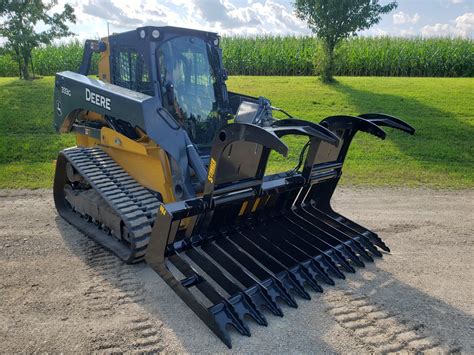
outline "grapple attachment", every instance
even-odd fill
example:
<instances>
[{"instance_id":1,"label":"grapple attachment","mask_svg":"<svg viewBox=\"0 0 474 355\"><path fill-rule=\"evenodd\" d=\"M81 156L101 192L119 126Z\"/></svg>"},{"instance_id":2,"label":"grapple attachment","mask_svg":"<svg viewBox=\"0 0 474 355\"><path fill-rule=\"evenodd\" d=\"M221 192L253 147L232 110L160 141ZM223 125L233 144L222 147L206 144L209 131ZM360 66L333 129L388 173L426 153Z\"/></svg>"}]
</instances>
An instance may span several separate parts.
<instances>
[{"instance_id":1,"label":"grapple attachment","mask_svg":"<svg viewBox=\"0 0 474 355\"><path fill-rule=\"evenodd\" d=\"M309 291L322 292L321 283L334 285L333 277L344 279L344 272L355 272L355 266L363 267L365 262L372 262L374 257L382 256L378 248L389 251L382 240L374 233L337 214L330 208L330 200L341 174L341 168L351 140L359 129L384 138L386 134L377 126L383 124L409 131L414 130L400 120L381 115L364 117L341 116L326 118L320 125L294 119L277 121L270 129L249 124L235 123L223 127L215 139L211 154L207 180L202 197L160 206L153 229L146 257L148 263L230 349L232 343L226 327L231 326L244 335L251 336L246 322L248 317L260 325L267 325L266 313L283 316L279 302L297 309L297 297L311 299ZM271 149L286 156L288 149L279 138L287 134L308 136L309 141L303 170L265 177L265 169Z\"/></svg>"}]
</instances>

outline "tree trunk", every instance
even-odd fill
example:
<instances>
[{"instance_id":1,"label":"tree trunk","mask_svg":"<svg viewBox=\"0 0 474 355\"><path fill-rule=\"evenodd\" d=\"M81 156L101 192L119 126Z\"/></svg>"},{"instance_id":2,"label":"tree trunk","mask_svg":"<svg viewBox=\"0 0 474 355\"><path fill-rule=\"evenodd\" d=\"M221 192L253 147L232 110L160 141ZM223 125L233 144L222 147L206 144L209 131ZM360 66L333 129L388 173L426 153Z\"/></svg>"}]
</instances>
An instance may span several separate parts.
<instances>
[{"instance_id":1,"label":"tree trunk","mask_svg":"<svg viewBox=\"0 0 474 355\"><path fill-rule=\"evenodd\" d=\"M22 59L21 68L22 79L29 80L30 78L28 67L29 61L29 56L25 54L24 55Z\"/></svg>"},{"instance_id":2,"label":"tree trunk","mask_svg":"<svg viewBox=\"0 0 474 355\"><path fill-rule=\"evenodd\" d=\"M324 51L325 57L323 61L321 76L321 80L324 82L329 83L334 81L333 75L334 73L334 51L335 47L333 44L325 42L324 47Z\"/></svg>"}]
</instances>

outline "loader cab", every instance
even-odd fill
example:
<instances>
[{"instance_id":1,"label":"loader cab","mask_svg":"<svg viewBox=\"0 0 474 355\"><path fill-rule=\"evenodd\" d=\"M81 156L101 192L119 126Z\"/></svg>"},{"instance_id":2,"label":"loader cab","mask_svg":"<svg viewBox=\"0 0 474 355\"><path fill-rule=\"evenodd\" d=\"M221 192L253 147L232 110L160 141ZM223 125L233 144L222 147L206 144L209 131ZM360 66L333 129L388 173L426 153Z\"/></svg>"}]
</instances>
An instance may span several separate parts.
<instances>
[{"instance_id":1,"label":"loader cab","mask_svg":"<svg viewBox=\"0 0 474 355\"><path fill-rule=\"evenodd\" d=\"M227 91L225 83L226 75L222 67L222 55L219 46L219 38L216 33L170 27L154 27L148 26L132 31L108 36L109 52L110 83L149 95L157 97L162 107L167 110L177 123L185 129L201 155L207 155L216 132L227 120L228 104ZM104 74L99 73L102 79Z\"/></svg>"}]
</instances>

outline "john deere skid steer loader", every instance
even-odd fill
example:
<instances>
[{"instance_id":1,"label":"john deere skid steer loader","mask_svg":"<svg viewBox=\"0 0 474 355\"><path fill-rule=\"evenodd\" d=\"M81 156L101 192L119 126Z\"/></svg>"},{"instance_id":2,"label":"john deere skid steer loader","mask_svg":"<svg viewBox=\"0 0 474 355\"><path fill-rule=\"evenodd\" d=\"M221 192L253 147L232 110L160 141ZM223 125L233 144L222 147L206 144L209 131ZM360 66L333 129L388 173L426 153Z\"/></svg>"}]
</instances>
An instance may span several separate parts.
<instances>
[{"instance_id":1,"label":"john deere skid steer loader","mask_svg":"<svg viewBox=\"0 0 474 355\"><path fill-rule=\"evenodd\" d=\"M75 132L78 145L59 152L54 183L54 199L59 214L85 234L103 245L127 263L146 261L225 344L232 347L226 326L232 326L243 335L250 336L247 318L266 326L268 313L283 316L280 301L296 309L298 297L310 299L310 291L322 292L321 283L334 285L333 277L344 279L344 272L350 272L390 250L376 234L331 209L330 200L341 176L344 160L353 137L359 130L384 139L386 134L379 126L387 126L413 134L415 129L399 119L383 114L364 114L357 116L334 116L323 119L319 124L298 119L272 106L268 100L227 91L219 39L215 33L171 27L143 27L136 30L110 36L99 41L86 40L80 73L67 71L56 74L54 98L55 126L59 132ZM308 142L301 147L299 163L293 170L272 175L264 174L271 150L286 156L289 150L281 138L288 135L304 136ZM99 80L87 77L93 53L99 54ZM277 109L289 117L278 121L271 113Z\"/></svg>"}]
</instances>

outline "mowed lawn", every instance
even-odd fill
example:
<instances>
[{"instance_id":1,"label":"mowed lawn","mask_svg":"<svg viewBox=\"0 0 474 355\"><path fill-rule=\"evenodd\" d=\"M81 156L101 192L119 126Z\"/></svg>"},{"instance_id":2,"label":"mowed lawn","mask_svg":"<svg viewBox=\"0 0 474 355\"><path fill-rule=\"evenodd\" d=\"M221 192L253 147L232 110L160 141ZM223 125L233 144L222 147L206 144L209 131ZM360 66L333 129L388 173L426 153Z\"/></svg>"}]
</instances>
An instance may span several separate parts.
<instances>
[{"instance_id":1,"label":"mowed lawn","mask_svg":"<svg viewBox=\"0 0 474 355\"><path fill-rule=\"evenodd\" d=\"M328 116L342 114L355 115L368 112L382 112L394 115L412 124L418 132L412 136L387 128L387 139L383 141L364 133L359 133L353 143L344 169L343 183L347 185L370 186L420 186L459 189L474 187L474 78L393 78L371 77L340 77L337 84L328 86L311 77L239 77L230 77L228 84L229 90L257 96L261 95L270 98L273 105L283 108L299 118L317 122ZM0 188L51 188L54 171L53 162L59 150L74 145L74 136L56 134L52 126L52 112L53 76L29 82L25 82L14 78L0 78ZM287 138L290 151L288 159L273 154L269 168L271 172L293 168L305 139Z\"/></svg>"}]
</instances>

